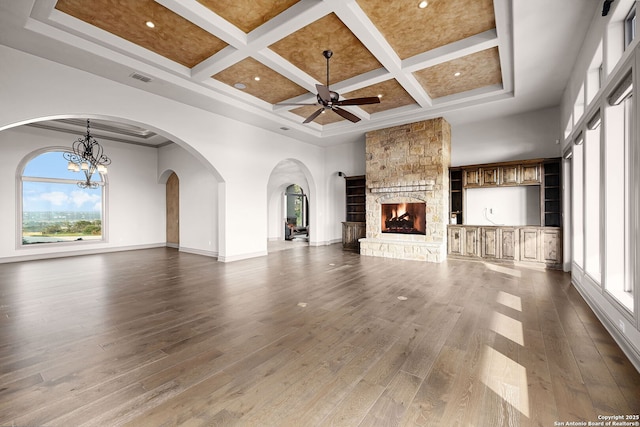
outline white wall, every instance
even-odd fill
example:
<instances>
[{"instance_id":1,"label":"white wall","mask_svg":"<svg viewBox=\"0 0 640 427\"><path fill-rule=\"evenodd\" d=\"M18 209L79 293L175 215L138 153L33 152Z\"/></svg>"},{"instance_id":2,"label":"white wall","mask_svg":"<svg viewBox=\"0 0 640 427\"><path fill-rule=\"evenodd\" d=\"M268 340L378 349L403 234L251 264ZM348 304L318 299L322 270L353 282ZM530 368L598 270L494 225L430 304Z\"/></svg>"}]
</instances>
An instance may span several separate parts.
<instances>
[{"instance_id":1,"label":"white wall","mask_svg":"<svg viewBox=\"0 0 640 427\"><path fill-rule=\"evenodd\" d=\"M20 124L46 119L82 116L115 120L144 126L175 142L209 165L219 183L218 194L218 243L219 261L230 261L266 254L268 234L267 229L267 183L271 172L282 159L296 158L308 169L310 176L309 194L315 201L310 207L310 221L317 226L311 238L311 244L324 244L333 233L327 234L325 213L327 192L323 149L290 138L189 106L6 47L0 46L1 65L0 72L0 130Z\"/></svg>"},{"instance_id":2,"label":"white wall","mask_svg":"<svg viewBox=\"0 0 640 427\"><path fill-rule=\"evenodd\" d=\"M452 126L451 165L455 166L543 158L561 157L560 145L561 137L559 122L559 109L555 107L495 119L468 123Z\"/></svg>"},{"instance_id":3,"label":"white wall","mask_svg":"<svg viewBox=\"0 0 640 427\"><path fill-rule=\"evenodd\" d=\"M496 225L519 226L529 225L534 226L540 226L540 186L530 186L499 187L491 188L470 188L465 190L466 203L464 215L465 225Z\"/></svg>"},{"instance_id":4,"label":"white wall","mask_svg":"<svg viewBox=\"0 0 640 427\"><path fill-rule=\"evenodd\" d=\"M328 193L327 210L327 227L328 239L332 242L337 242L341 241L342 235L342 227L341 223L346 220L346 191L345 178L338 176L338 172L342 172L347 176L352 176L365 175L366 171L365 151L366 143L364 138L354 143L330 147L325 150L325 174L327 182Z\"/></svg>"},{"instance_id":5,"label":"white wall","mask_svg":"<svg viewBox=\"0 0 640 427\"><path fill-rule=\"evenodd\" d=\"M116 248L126 249L144 247L165 246L165 194L164 186L157 183L157 149L127 145L106 140L99 141L113 162L109 167L106 222L108 242L95 243L86 242L81 245L55 246L38 245L33 247L17 248L18 206L17 181L16 177L18 164L27 156L37 150L53 146L68 147L77 139L77 135L40 129L26 126L0 131L0 192L2 199L0 206L0 259L4 262L35 257L39 254L70 253L81 250L86 252L112 250Z\"/></svg>"},{"instance_id":6,"label":"white wall","mask_svg":"<svg viewBox=\"0 0 640 427\"><path fill-rule=\"evenodd\" d=\"M182 251L218 257L218 181L211 170L184 149L174 143L159 149L158 164L158 175L165 178L159 181L165 184L169 171L175 172L179 179L179 249Z\"/></svg>"}]
</instances>

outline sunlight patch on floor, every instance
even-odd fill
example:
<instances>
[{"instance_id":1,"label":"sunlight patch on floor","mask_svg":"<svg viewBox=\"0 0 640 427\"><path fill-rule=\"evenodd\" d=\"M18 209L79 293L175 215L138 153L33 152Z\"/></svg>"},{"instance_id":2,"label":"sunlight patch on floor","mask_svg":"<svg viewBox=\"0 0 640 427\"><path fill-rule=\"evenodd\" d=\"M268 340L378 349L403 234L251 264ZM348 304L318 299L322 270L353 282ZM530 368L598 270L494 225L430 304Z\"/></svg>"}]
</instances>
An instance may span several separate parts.
<instances>
[{"instance_id":1,"label":"sunlight patch on floor","mask_svg":"<svg viewBox=\"0 0 640 427\"><path fill-rule=\"evenodd\" d=\"M487 269L496 272L509 275L514 277L521 278L521 272L515 269L510 268L494 264L488 263L484 263Z\"/></svg>"},{"instance_id":2,"label":"sunlight patch on floor","mask_svg":"<svg viewBox=\"0 0 640 427\"><path fill-rule=\"evenodd\" d=\"M503 291L499 291L497 298L497 302L505 306L521 312L522 310L521 298L519 297Z\"/></svg>"},{"instance_id":3,"label":"sunlight patch on floor","mask_svg":"<svg viewBox=\"0 0 640 427\"><path fill-rule=\"evenodd\" d=\"M508 339L524 347L524 341L522 323L519 321L497 312L494 312L489 325L490 329Z\"/></svg>"},{"instance_id":4,"label":"sunlight patch on floor","mask_svg":"<svg viewBox=\"0 0 640 427\"><path fill-rule=\"evenodd\" d=\"M526 417L529 417L529 401L526 368L490 347L485 345L483 355L481 369L481 381L495 393Z\"/></svg>"}]
</instances>

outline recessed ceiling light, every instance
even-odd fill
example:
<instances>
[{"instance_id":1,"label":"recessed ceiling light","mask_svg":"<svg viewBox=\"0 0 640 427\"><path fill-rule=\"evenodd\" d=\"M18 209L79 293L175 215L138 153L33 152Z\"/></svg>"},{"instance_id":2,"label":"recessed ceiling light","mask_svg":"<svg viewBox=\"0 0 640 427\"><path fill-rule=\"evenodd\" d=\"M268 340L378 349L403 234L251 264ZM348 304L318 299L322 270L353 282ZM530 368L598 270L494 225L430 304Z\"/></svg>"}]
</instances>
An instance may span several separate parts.
<instances>
[{"instance_id":1,"label":"recessed ceiling light","mask_svg":"<svg viewBox=\"0 0 640 427\"><path fill-rule=\"evenodd\" d=\"M461 72L458 72L454 73L454 76L457 77L461 75Z\"/></svg>"},{"instance_id":2,"label":"recessed ceiling light","mask_svg":"<svg viewBox=\"0 0 640 427\"><path fill-rule=\"evenodd\" d=\"M235 88L240 89L245 89L246 87L246 85L242 83L235 83L234 86Z\"/></svg>"},{"instance_id":3,"label":"recessed ceiling light","mask_svg":"<svg viewBox=\"0 0 640 427\"><path fill-rule=\"evenodd\" d=\"M425 0L424 0L419 3L418 7L422 9L426 8L428 6L428 2Z\"/></svg>"},{"instance_id":4,"label":"recessed ceiling light","mask_svg":"<svg viewBox=\"0 0 640 427\"><path fill-rule=\"evenodd\" d=\"M382 94L378 94L377 96L378 98L382 98L384 96Z\"/></svg>"},{"instance_id":5,"label":"recessed ceiling light","mask_svg":"<svg viewBox=\"0 0 640 427\"><path fill-rule=\"evenodd\" d=\"M256 81L260 81L260 77L259 76L255 76L257 77L254 77L255 82Z\"/></svg>"},{"instance_id":6,"label":"recessed ceiling light","mask_svg":"<svg viewBox=\"0 0 640 427\"><path fill-rule=\"evenodd\" d=\"M151 28L155 28L155 24L151 21L146 21L146 23L145 23L147 27Z\"/></svg>"}]
</instances>

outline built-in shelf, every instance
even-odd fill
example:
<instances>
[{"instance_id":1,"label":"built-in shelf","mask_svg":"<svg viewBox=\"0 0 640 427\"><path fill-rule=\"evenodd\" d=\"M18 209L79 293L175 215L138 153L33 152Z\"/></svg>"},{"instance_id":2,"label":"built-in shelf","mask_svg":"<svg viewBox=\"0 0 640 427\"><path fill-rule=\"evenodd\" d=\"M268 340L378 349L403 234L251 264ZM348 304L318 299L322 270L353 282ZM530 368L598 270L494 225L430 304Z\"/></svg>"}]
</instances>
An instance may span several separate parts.
<instances>
[{"instance_id":1,"label":"built-in shelf","mask_svg":"<svg viewBox=\"0 0 640 427\"><path fill-rule=\"evenodd\" d=\"M543 185L541 193L542 225L547 226L559 227L562 226L562 199L561 176L561 167L560 158L547 160L543 164Z\"/></svg>"},{"instance_id":2,"label":"built-in shelf","mask_svg":"<svg viewBox=\"0 0 640 427\"><path fill-rule=\"evenodd\" d=\"M458 169L450 169L450 214L451 222L457 224L463 224L463 187L462 170ZM453 219L455 216L455 223Z\"/></svg>"},{"instance_id":3,"label":"built-in shelf","mask_svg":"<svg viewBox=\"0 0 640 427\"><path fill-rule=\"evenodd\" d=\"M343 232L342 241L344 249L355 250L359 250L359 239L365 237L366 211L366 177L363 175L359 176L345 177L346 195L346 220L343 224Z\"/></svg>"}]
</instances>

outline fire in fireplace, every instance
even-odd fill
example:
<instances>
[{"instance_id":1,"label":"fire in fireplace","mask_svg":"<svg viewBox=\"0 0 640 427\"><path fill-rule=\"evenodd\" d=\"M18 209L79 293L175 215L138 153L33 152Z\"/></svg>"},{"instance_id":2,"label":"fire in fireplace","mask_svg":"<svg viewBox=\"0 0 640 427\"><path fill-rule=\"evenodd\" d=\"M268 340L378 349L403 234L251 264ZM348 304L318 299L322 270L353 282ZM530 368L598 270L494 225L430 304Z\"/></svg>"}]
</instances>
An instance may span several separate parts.
<instances>
[{"instance_id":1,"label":"fire in fireplace","mask_svg":"<svg viewBox=\"0 0 640 427\"><path fill-rule=\"evenodd\" d=\"M387 204L381 204L382 233L390 233L417 234L426 235L426 203L389 203Z\"/></svg>"}]
</instances>

